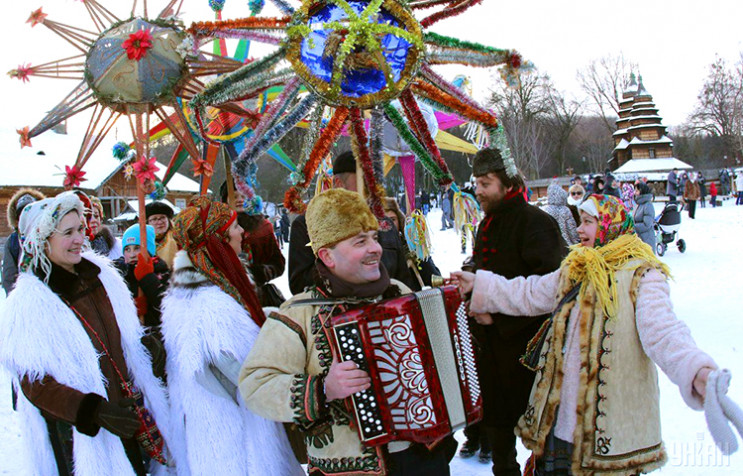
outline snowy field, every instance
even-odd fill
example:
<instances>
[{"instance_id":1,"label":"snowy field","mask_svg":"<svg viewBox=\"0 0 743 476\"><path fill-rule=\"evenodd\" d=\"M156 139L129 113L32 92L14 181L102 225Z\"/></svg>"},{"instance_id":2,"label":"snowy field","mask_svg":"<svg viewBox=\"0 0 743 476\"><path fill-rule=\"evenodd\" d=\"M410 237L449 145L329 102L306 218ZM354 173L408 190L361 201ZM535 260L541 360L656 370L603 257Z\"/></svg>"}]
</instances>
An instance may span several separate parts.
<instances>
[{"instance_id":1,"label":"snowy field","mask_svg":"<svg viewBox=\"0 0 743 476\"><path fill-rule=\"evenodd\" d=\"M730 394L734 400L743 406L743 342L739 341L743 335L743 305L739 293L743 291L743 254L740 250L743 237L743 206L735 207L729 199L722 208L697 208L697 220L689 220L685 214L680 235L687 243L687 253L680 254L675 246L670 247L664 258L672 270L674 279L671 284L672 296L678 316L688 324L699 346L711 354L720 366L731 369L733 377ZM669 457L668 464L661 470L652 474L680 476L738 476L743 474L743 451L729 457L723 456L716 448L706 427L703 413L693 411L686 407L676 387L661 373L660 381L663 434ZM0 474L29 475L25 468L25 459L20 441L19 423L10 406L10 388L8 375L0 370ZM429 215L429 229L433 232L434 261L445 275L459 268L465 256L460 251L459 236L452 230L440 231L440 210L434 210ZM453 475L491 475L489 465L479 464L475 458L464 460L456 456L451 465ZM286 273L275 281L285 294L289 296ZM528 451L519 445L519 460L523 463L528 456ZM4 304L4 295L0 292L0 313ZM461 441L463 436L460 431L456 436ZM220 473L215 465L215 474Z\"/></svg>"}]
</instances>

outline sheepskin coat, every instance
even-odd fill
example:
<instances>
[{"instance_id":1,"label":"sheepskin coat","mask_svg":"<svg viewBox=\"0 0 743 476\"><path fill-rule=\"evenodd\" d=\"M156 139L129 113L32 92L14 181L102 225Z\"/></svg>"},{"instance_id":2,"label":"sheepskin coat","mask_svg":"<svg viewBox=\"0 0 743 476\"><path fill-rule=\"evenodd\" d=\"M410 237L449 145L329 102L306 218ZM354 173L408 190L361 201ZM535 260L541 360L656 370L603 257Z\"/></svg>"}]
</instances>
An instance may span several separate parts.
<instances>
[{"instance_id":1,"label":"sheepskin coat","mask_svg":"<svg viewBox=\"0 0 743 476\"><path fill-rule=\"evenodd\" d=\"M588 289L582 299L565 304L555 317L542 350L537 373L527 410L519 421L517 431L525 445L538 457L543 453L546 436L554 426L555 437L574 443L572 470L576 476L605 471L626 476L650 471L661 466L667 459L660 432L659 392L654 361L679 388L686 404L697 411L702 408L702 399L693 389L692 380L702 367L717 367L712 358L697 348L687 326L675 317L670 299L668 282L661 273L645 264L635 270L627 269L616 272L619 309L616 317L606 318L596 303L595 291ZM509 279L484 271L478 271L470 307L473 312L497 311L511 314L538 315L553 309L572 286L559 270L547 275Z\"/></svg>"},{"instance_id":2,"label":"sheepskin coat","mask_svg":"<svg viewBox=\"0 0 743 476\"><path fill-rule=\"evenodd\" d=\"M106 383L100 369L99 355L80 321L73 312L45 283L32 273L20 273L14 292L9 295L0 323L0 334L3 343L0 347L0 362L10 370L16 382L26 376L32 383L48 375L61 384L87 394L106 395ZM127 367L135 386L144 393L146 407L152 414L167 445L171 436L167 401L165 391L159 380L152 375L150 356L140 341L145 333L139 322L133 301L125 283L108 259L89 251L81 256L100 268L99 278L111 303L121 335L121 344ZM95 436L87 436L73 429L73 459L76 476L134 475L133 469L119 437L101 428ZM23 420L24 442L28 449L29 465L36 476L58 474L54 456L43 415L22 395L18 395L18 408Z\"/></svg>"},{"instance_id":3,"label":"sheepskin coat","mask_svg":"<svg viewBox=\"0 0 743 476\"><path fill-rule=\"evenodd\" d=\"M179 457L178 476L198 476L218 473L222 476L302 475L303 471L293 454L282 425L257 416L245 407L236 393L229 393L220 383L210 367L219 360L230 359L240 365L249 353L260 329L247 312L236 300L211 282L193 266L184 250L176 254L174 272L171 287L162 300L162 333L167 355L168 386L171 402L171 417L178 437L172 446Z\"/></svg>"}]
</instances>

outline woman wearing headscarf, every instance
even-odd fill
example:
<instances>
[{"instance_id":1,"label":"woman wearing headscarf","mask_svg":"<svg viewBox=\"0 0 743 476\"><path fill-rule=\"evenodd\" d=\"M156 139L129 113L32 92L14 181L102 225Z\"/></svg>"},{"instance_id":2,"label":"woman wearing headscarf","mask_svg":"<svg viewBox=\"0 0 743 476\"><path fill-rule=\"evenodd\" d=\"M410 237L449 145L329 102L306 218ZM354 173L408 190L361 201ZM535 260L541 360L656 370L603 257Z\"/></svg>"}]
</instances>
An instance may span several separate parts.
<instances>
[{"instance_id":1,"label":"woman wearing headscarf","mask_svg":"<svg viewBox=\"0 0 743 476\"><path fill-rule=\"evenodd\" d=\"M214 474L215 469L221 475L300 475L302 470L293 454L282 425L263 419L248 411L237 394L238 371L251 349L265 318L253 286L238 257L244 232L237 222L237 213L224 203L214 202L206 197L196 197L173 221L173 235L181 250L176 254L171 286L162 301L162 331L167 357L167 371L172 417L178 437L179 475L197 475Z\"/></svg>"},{"instance_id":2,"label":"woman wearing headscarf","mask_svg":"<svg viewBox=\"0 0 743 476\"><path fill-rule=\"evenodd\" d=\"M669 294L669 270L635 234L632 217L620 201L612 196L591 195L580 205L581 223L579 230L581 245L573 248L558 270L550 274L509 280L489 272L455 273L462 294L471 293L471 312L502 312L515 315L537 315L552 311L552 316L529 344L522 363L538 371L525 414L520 418L516 431L526 447L533 451L531 475L583 475L603 473L630 475L649 472L662 466L667 458L661 437L656 363L678 387L686 404L697 411L702 408L708 375L717 367L712 358L697 347L687 326L675 316Z\"/></svg>"},{"instance_id":3,"label":"woman wearing headscarf","mask_svg":"<svg viewBox=\"0 0 743 476\"><path fill-rule=\"evenodd\" d=\"M148 471L144 463L146 455L165 462L162 437L153 421L168 439L168 414L165 390L152 372L150 356L141 342L144 333L137 317L134 304L126 285L109 260L85 248L84 207L73 191L25 206L20 222L22 246L21 267L15 290L8 298L0 323L0 362L9 369L22 389L18 404L33 475L70 475L82 476L117 475L145 475Z\"/></svg>"},{"instance_id":4,"label":"woman wearing headscarf","mask_svg":"<svg viewBox=\"0 0 743 476\"><path fill-rule=\"evenodd\" d=\"M91 214L88 224L92 237L91 242L91 246L94 251L113 260L115 260L123 256L123 249L121 240L115 237L113 233L109 227L103 223L105 216L101 200L98 197L90 196Z\"/></svg>"}]
</instances>

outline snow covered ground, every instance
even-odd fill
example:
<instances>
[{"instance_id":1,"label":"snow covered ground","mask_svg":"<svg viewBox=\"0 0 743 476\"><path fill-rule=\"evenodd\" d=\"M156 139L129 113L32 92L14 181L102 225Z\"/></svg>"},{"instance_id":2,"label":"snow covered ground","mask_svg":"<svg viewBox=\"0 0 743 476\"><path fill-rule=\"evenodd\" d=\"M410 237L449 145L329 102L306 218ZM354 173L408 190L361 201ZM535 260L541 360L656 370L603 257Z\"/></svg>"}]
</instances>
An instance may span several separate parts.
<instances>
[{"instance_id":1,"label":"snow covered ground","mask_svg":"<svg viewBox=\"0 0 743 476\"><path fill-rule=\"evenodd\" d=\"M743 315L741 302L743 259L740 246L743 235L743 207L735 207L729 199L722 208L697 208L697 220L689 220L685 214L680 234L687 242L687 252L681 255L675 246L670 247L664 258L671 268L674 279L670 285L677 315L688 324L699 346L712 355L719 365L731 369L733 376L730 394L734 400L743 405L743 342L739 341L743 335ZM708 431L702 413L693 411L686 407L677 389L662 373L660 379L663 434L669 457L669 463L656 474L679 476L737 476L743 474L743 451L730 457L723 456L716 448ZM20 437L19 424L10 406L10 388L8 375L0 369L0 474L27 475ZM459 236L452 230L440 231L440 210L434 210L429 215L429 229L433 232L434 260L445 275L459 268L465 256L460 253ZM464 460L456 456L451 465L453 475L490 475L489 465L479 464L475 458ZM286 273L275 281L285 294L289 296ZM519 460L523 463L528 456L528 450L519 446ZM4 304L4 297L0 292L0 313ZM461 432L456 435L461 442Z\"/></svg>"}]
</instances>

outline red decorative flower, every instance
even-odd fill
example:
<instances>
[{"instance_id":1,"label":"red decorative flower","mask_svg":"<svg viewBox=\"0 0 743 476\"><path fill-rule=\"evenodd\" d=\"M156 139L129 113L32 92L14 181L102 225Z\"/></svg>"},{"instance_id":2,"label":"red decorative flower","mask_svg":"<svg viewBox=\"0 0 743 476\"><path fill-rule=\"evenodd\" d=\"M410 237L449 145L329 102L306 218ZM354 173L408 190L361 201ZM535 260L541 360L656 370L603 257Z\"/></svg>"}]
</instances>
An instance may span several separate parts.
<instances>
[{"instance_id":1,"label":"red decorative flower","mask_svg":"<svg viewBox=\"0 0 743 476\"><path fill-rule=\"evenodd\" d=\"M122 46L126 51L129 59L139 61L146 55L148 49L152 48L152 36L149 30L141 30L129 35L129 38L123 42Z\"/></svg>"},{"instance_id":2,"label":"red decorative flower","mask_svg":"<svg viewBox=\"0 0 743 476\"><path fill-rule=\"evenodd\" d=\"M135 175L139 181L143 183L147 180L156 180L155 172L160 169L156 166L156 158L152 157L148 159L146 157L142 157L140 160L136 161L133 165Z\"/></svg>"},{"instance_id":3,"label":"red decorative flower","mask_svg":"<svg viewBox=\"0 0 743 476\"><path fill-rule=\"evenodd\" d=\"M213 173L213 166L206 161L202 159L197 161L196 160L192 160L193 165L194 169L194 176L202 175L206 177L211 177Z\"/></svg>"},{"instance_id":4,"label":"red decorative flower","mask_svg":"<svg viewBox=\"0 0 743 476\"><path fill-rule=\"evenodd\" d=\"M17 69L10 70L7 74L12 78L16 78L25 82L29 82L28 75L34 70L29 63L25 65L19 65Z\"/></svg>"},{"instance_id":5,"label":"red decorative flower","mask_svg":"<svg viewBox=\"0 0 743 476\"><path fill-rule=\"evenodd\" d=\"M27 23L31 23L32 28L33 27L40 23L43 23L44 20L48 15L42 12L42 8L40 6L40 8L32 12L30 16L27 21Z\"/></svg>"},{"instance_id":6,"label":"red decorative flower","mask_svg":"<svg viewBox=\"0 0 743 476\"><path fill-rule=\"evenodd\" d=\"M66 189L68 189L79 186L82 181L88 180L83 176L87 173L74 166L65 166L65 176L63 184Z\"/></svg>"},{"instance_id":7,"label":"red decorative flower","mask_svg":"<svg viewBox=\"0 0 743 476\"><path fill-rule=\"evenodd\" d=\"M517 53L513 53L510 57L508 62L509 66L515 69L517 69L521 67L522 61L521 55Z\"/></svg>"},{"instance_id":8,"label":"red decorative flower","mask_svg":"<svg viewBox=\"0 0 743 476\"><path fill-rule=\"evenodd\" d=\"M32 146L31 141L28 134L29 134L29 127L27 126L25 127L16 131L20 136L20 142L21 148L23 148L27 146L30 147Z\"/></svg>"}]
</instances>

